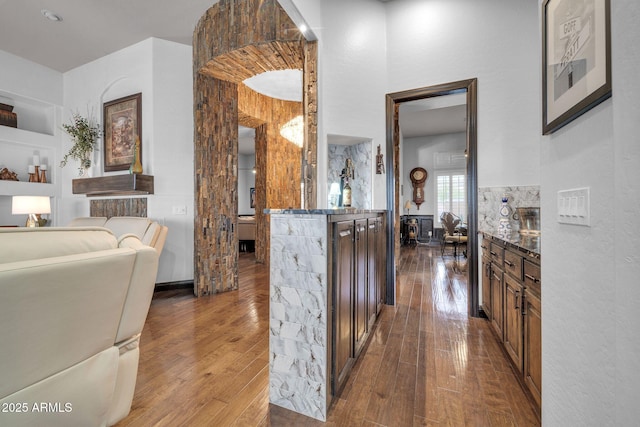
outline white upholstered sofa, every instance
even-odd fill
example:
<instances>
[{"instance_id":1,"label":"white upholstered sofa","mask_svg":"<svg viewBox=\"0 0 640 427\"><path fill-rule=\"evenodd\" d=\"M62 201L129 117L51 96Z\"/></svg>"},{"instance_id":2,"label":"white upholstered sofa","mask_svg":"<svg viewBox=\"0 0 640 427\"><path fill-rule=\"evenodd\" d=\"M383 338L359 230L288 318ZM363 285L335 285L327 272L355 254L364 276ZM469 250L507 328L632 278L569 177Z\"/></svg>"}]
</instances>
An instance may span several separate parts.
<instances>
[{"instance_id":1,"label":"white upholstered sofa","mask_svg":"<svg viewBox=\"0 0 640 427\"><path fill-rule=\"evenodd\" d=\"M127 415L130 409L136 382L139 354L138 342L150 305L156 278L159 253L131 234L118 238L107 229L90 227L67 228L0 228L0 397L0 426L94 426L113 425Z\"/></svg>"},{"instance_id":2,"label":"white upholstered sofa","mask_svg":"<svg viewBox=\"0 0 640 427\"><path fill-rule=\"evenodd\" d=\"M117 238L127 234L132 234L138 237L143 244L154 247L161 254L168 232L168 227L162 225L145 217L116 216L108 219L105 217L82 217L74 218L68 225L72 227L86 227L93 226L109 228Z\"/></svg>"}]
</instances>

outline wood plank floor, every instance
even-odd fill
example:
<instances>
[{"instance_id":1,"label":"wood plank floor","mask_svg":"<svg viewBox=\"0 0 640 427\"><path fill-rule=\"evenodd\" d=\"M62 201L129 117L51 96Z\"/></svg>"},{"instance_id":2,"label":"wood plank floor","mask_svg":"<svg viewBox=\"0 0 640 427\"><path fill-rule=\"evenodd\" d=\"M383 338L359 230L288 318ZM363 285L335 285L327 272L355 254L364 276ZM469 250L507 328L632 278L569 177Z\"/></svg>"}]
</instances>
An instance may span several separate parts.
<instances>
[{"instance_id":1,"label":"wood plank floor","mask_svg":"<svg viewBox=\"0 0 640 427\"><path fill-rule=\"evenodd\" d=\"M441 257L439 249L420 245L414 248L402 248L397 283L397 305L384 308L368 345L357 362L340 398L334 400L326 424L268 404L268 270L262 265L254 263L252 254L240 254L240 290L198 299L189 291L162 291L154 296L140 344L141 355L137 383L131 413L118 426L469 426L539 426L540 422L519 384L487 321L466 316L466 264L461 256L457 264L451 256Z\"/></svg>"}]
</instances>

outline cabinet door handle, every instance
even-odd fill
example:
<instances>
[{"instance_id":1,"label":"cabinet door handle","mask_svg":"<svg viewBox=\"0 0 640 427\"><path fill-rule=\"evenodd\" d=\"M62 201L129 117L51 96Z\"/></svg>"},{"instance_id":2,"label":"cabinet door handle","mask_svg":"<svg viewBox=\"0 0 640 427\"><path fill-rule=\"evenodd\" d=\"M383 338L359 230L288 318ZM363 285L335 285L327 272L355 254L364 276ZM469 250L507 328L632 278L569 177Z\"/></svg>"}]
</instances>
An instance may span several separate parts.
<instances>
[{"instance_id":1,"label":"cabinet door handle","mask_svg":"<svg viewBox=\"0 0 640 427\"><path fill-rule=\"evenodd\" d=\"M490 251L490 254L494 256L497 256L498 254L496 252L492 251Z\"/></svg>"},{"instance_id":2,"label":"cabinet door handle","mask_svg":"<svg viewBox=\"0 0 640 427\"><path fill-rule=\"evenodd\" d=\"M518 303L518 300L520 296L520 291L516 290L515 293L515 309L519 309L520 307Z\"/></svg>"},{"instance_id":3,"label":"cabinet door handle","mask_svg":"<svg viewBox=\"0 0 640 427\"><path fill-rule=\"evenodd\" d=\"M531 275L525 273L525 277L529 279L535 283L537 283L541 281L537 278Z\"/></svg>"},{"instance_id":4,"label":"cabinet door handle","mask_svg":"<svg viewBox=\"0 0 640 427\"><path fill-rule=\"evenodd\" d=\"M526 294L523 293L521 297L521 313L522 315L526 315L526 308L525 310L526 305L525 304Z\"/></svg>"},{"instance_id":5,"label":"cabinet door handle","mask_svg":"<svg viewBox=\"0 0 640 427\"><path fill-rule=\"evenodd\" d=\"M504 262L507 265L511 267L512 267L515 265L509 261L505 259Z\"/></svg>"},{"instance_id":6,"label":"cabinet door handle","mask_svg":"<svg viewBox=\"0 0 640 427\"><path fill-rule=\"evenodd\" d=\"M344 230L339 233L340 237L345 237L351 234L351 230Z\"/></svg>"},{"instance_id":7,"label":"cabinet door handle","mask_svg":"<svg viewBox=\"0 0 640 427\"><path fill-rule=\"evenodd\" d=\"M480 249L487 250L487 247L482 245L480 247L482 248Z\"/></svg>"},{"instance_id":8,"label":"cabinet door handle","mask_svg":"<svg viewBox=\"0 0 640 427\"><path fill-rule=\"evenodd\" d=\"M493 276L496 280L501 281L501 277L500 277L495 273L493 273Z\"/></svg>"}]
</instances>

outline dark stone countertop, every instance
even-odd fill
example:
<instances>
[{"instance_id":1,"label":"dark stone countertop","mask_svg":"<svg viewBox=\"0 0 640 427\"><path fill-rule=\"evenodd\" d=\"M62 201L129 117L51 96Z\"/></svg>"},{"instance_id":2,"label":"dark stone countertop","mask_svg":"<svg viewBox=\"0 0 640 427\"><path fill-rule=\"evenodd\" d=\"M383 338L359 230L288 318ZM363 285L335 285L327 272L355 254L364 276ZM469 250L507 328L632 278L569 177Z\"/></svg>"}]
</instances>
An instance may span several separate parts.
<instances>
[{"instance_id":1,"label":"dark stone countertop","mask_svg":"<svg viewBox=\"0 0 640 427\"><path fill-rule=\"evenodd\" d=\"M512 232L508 237L499 236L498 233L493 233L484 231L478 232L487 237L491 237L492 239L500 241L504 243L508 246L513 247L519 250L527 253L539 259L541 254L540 246L541 244L541 239L540 235L527 235L516 232Z\"/></svg>"}]
</instances>

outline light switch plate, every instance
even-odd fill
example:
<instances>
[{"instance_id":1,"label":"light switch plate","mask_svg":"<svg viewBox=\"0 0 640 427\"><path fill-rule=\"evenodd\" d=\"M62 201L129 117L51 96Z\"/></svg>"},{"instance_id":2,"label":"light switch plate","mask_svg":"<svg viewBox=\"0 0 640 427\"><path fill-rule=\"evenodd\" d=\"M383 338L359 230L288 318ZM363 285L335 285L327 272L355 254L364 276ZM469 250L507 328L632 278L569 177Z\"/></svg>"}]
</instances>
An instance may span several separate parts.
<instances>
[{"instance_id":1,"label":"light switch plate","mask_svg":"<svg viewBox=\"0 0 640 427\"><path fill-rule=\"evenodd\" d=\"M172 209L172 214L175 215L186 215L187 213L187 207L184 205L179 205L177 206L173 206Z\"/></svg>"},{"instance_id":2,"label":"light switch plate","mask_svg":"<svg viewBox=\"0 0 640 427\"><path fill-rule=\"evenodd\" d=\"M579 225L586 226L590 226L590 187L581 188L559 191L557 201L557 219L559 223Z\"/></svg>"}]
</instances>

